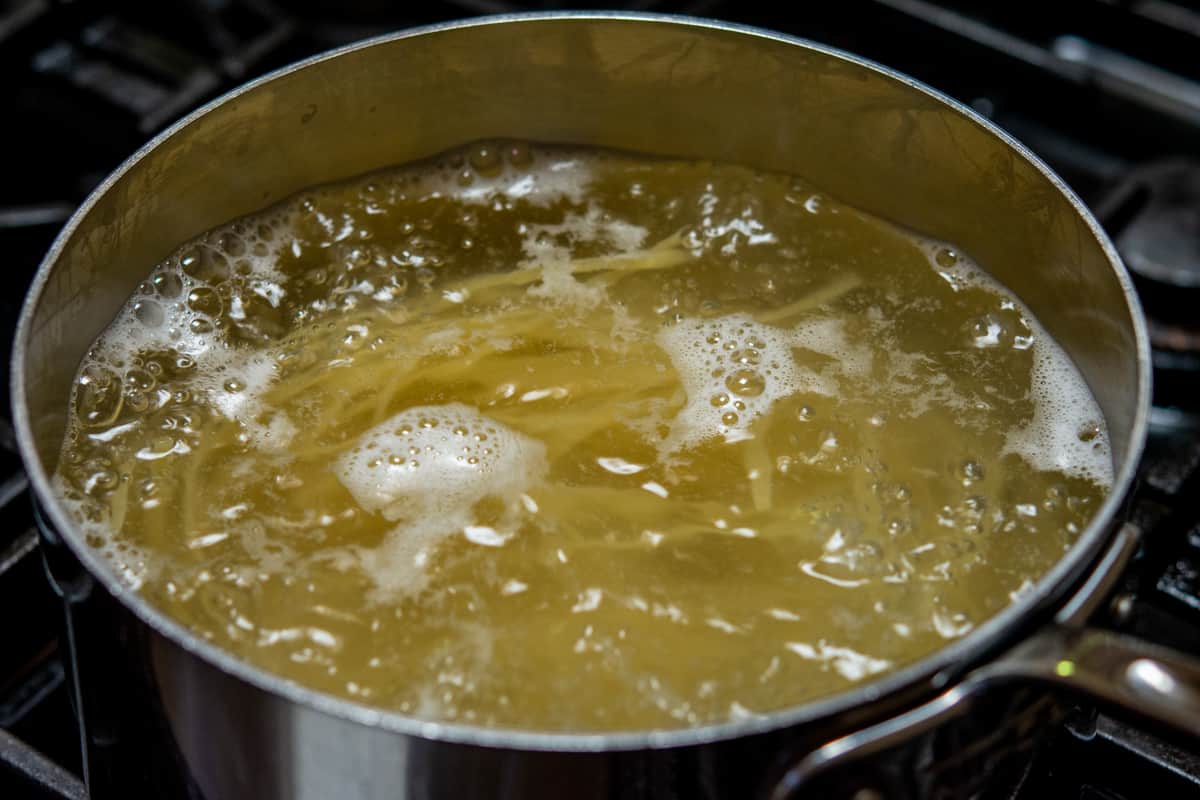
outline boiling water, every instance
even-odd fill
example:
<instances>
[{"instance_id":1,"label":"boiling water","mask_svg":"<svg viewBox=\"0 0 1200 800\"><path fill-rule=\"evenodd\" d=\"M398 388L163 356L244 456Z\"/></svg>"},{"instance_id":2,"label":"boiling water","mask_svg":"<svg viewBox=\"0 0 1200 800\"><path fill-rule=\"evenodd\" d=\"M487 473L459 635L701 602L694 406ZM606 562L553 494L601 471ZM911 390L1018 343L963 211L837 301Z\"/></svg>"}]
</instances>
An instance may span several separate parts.
<instances>
[{"instance_id":1,"label":"boiling water","mask_svg":"<svg viewBox=\"0 0 1200 800\"><path fill-rule=\"evenodd\" d=\"M843 205L796 178L716 164L499 142L311 192L190 242L154 271L86 357L78 376L57 484L89 538L148 599L196 633L248 661L312 688L430 719L524 728L581 731L683 726L763 713L837 691L915 660L962 636L1008 604L1063 555L1112 481L1102 414L1073 365L1022 304L964 255Z\"/></svg>"}]
</instances>

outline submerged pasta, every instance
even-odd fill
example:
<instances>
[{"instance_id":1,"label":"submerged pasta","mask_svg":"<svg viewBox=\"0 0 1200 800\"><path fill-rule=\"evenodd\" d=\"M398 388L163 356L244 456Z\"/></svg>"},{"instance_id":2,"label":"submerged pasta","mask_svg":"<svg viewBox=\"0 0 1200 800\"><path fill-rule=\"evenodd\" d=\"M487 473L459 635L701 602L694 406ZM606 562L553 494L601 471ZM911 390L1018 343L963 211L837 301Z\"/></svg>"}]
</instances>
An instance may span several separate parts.
<instances>
[{"instance_id":1,"label":"submerged pasta","mask_svg":"<svg viewBox=\"0 0 1200 800\"><path fill-rule=\"evenodd\" d=\"M1089 518L1112 478L1104 420L1075 367L1021 303L963 255L842 204L795 178L730 165L492 142L304 195L187 243L148 278L82 363L56 484L95 546L152 602L202 636L257 665L314 688L424 718L533 729L614 730L699 724L769 711L836 691L926 655L995 614L1055 563Z\"/></svg>"}]
</instances>

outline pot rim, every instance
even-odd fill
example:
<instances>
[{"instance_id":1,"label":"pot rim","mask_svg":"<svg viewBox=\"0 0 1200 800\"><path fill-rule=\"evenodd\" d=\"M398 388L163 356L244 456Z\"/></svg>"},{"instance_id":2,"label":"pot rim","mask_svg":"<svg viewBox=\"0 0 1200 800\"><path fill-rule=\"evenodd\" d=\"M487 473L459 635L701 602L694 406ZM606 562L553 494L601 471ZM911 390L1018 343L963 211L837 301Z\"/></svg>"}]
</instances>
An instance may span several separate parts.
<instances>
[{"instance_id":1,"label":"pot rim","mask_svg":"<svg viewBox=\"0 0 1200 800\"><path fill-rule=\"evenodd\" d=\"M452 743L540 751L587 752L668 748L700 745L793 727L842 714L926 682L928 691L938 690L994 651L1063 596L1090 569L1115 530L1114 520L1132 484L1147 435L1151 385L1149 340L1140 303L1113 243L1073 191L1042 160L1000 128L961 103L912 78L870 60L816 42L767 29L692 16L640 12L562 11L492 15L417 27L366 39L301 60L234 88L171 125L131 155L92 192L63 227L36 272L20 314L11 362L11 397L18 447L36 497L48 519L74 554L111 595L159 635L211 665L270 694L338 718L400 734ZM25 394L26 351L35 310L65 245L98 200L133 167L165 141L219 106L282 77L356 51L411 38L475 27L572 20L662 24L725 32L795 46L850 63L892 79L958 112L997 138L1037 169L1069 202L1096 239L1116 275L1132 319L1137 353L1137 402L1125 459L1118 467L1110 493L1071 548L1028 592L965 636L892 673L829 696L754 717L687 728L582 733L483 727L459 723L427 721L319 692L261 669L199 638L121 581L103 556L86 545L74 523L58 501L45 468L37 456Z\"/></svg>"}]
</instances>

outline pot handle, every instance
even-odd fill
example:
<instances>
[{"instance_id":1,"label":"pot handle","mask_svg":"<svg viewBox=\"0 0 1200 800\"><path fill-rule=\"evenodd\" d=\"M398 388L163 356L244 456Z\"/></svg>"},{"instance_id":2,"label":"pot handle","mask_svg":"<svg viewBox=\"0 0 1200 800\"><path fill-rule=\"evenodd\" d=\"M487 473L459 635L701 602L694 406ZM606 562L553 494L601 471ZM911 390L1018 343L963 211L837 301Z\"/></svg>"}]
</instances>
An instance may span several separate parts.
<instances>
[{"instance_id":1,"label":"pot handle","mask_svg":"<svg viewBox=\"0 0 1200 800\"><path fill-rule=\"evenodd\" d=\"M874 754L903 745L949 721L967 715L979 699L1001 685L1037 683L1055 685L1200 738L1200 660L1131 637L1082 625L1110 591L1137 545L1140 532L1128 523L1118 532L1114 542L1086 583L1050 624L993 661L969 673L960 683L922 705L824 745L789 767L765 795L770 800L789 800L818 779Z\"/></svg>"}]
</instances>

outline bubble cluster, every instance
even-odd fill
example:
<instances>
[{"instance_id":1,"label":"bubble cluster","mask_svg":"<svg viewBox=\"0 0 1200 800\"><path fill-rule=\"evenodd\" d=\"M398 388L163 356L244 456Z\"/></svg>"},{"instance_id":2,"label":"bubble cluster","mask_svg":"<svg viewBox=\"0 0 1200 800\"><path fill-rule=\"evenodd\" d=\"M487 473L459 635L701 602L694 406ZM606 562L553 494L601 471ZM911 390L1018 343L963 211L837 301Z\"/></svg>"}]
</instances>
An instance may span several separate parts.
<instances>
[{"instance_id":1,"label":"bubble cluster","mask_svg":"<svg viewBox=\"0 0 1200 800\"><path fill-rule=\"evenodd\" d=\"M799 394L834 396L838 391L837 374L861 374L870 362L869 350L846 339L840 319L809 318L787 328L761 323L745 313L703 320L689 319L664 329L657 339L679 374L688 399L686 407L675 417L664 445L665 452L671 453L717 436L731 442L749 435L748 428L779 400ZM798 363L792 348L802 348L833 358L831 367L820 372Z\"/></svg>"},{"instance_id":2,"label":"bubble cluster","mask_svg":"<svg viewBox=\"0 0 1200 800\"><path fill-rule=\"evenodd\" d=\"M430 160L319 188L194 239L151 273L86 359L75 383L74 415L55 481L93 547L101 548L121 576L208 639L306 686L432 719L522 727L600 730L697 723L751 715L847 687L965 635L1061 556L1097 508L1112 469L1104 420L1075 369L1024 307L964 253L877 220L794 178L727 165L484 141Z\"/></svg>"},{"instance_id":3,"label":"bubble cluster","mask_svg":"<svg viewBox=\"0 0 1200 800\"><path fill-rule=\"evenodd\" d=\"M476 542L494 547L513 533L504 529L521 507L520 494L540 480L547 468L544 445L484 416L477 409L458 402L444 405L411 407L361 434L357 444L337 459L333 466L336 475L362 508L400 524L364 563L381 589L409 591L423 584L420 576L429 548L439 538L459 533ZM499 526L478 525L472 507L486 498L498 498L508 510Z\"/></svg>"},{"instance_id":4,"label":"bubble cluster","mask_svg":"<svg viewBox=\"0 0 1200 800\"><path fill-rule=\"evenodd\" d=\"M468 508L486 496L512 497L545 471L543 445L486 417L476 409L461 403L411 408L364 432L356 444L335 462L335 472L362 507L393 521L447 516L457 509Z\"/></svg>"},{"instance_id":5,"label":"bubble cluster","mask_svg":"<svg viewBox=\"0 0 1200 800\"><path fill-rule=\"evenodd\" d=\"M536 170L530 169L535 159L527 147L508 148L507 158L502 158L503 146L484 144L478 146L465 163L454 157L431 165L419 177L413 191L428 194L440 193L467 204L491 205L497 201L524 200L535 205L548 206L565 199L573 203L583 203L591 177L590 167L581 158L566 155L544 158Z\"/></svg>"},{"instance_id":6,"label":"bubble cluster","mask_svg":"<svg viewBox=\"0 0 1200 800\"><path fill-rule=\"evenodd\" d=\"M1016 454L1038 470L1057 471L1107 487L1113 480L1112 456L1103 415L1085 380L1067 353L1045 331L1029 309L973 260L943 243L925 239L920 243L933 269L949 283L955 292L970 288L986 290L997 298L994 310L974 320L967 331L967 338L974 347L981 349L1001 348L1032 352L1029 397L1033 407L1031 418L1020 428L1008 432L1002 452Z\"/></svg>"},{"instance_id":7,"label":"bubble cluster","mask_svg":"<svg viewBox=\"0 0 1200 800\"><path fill-rule=\"evenodd\" d=\"M1034 468L1045 471L1054 471L1089 480L1106 487L1111 485L1114 477L1112 456L1102 412L1079 371L1066 353L1046 336L1040 336L1033 350L1034 362L1031 377L1030 394L1033 404L1032 418L1023 426L1007 433L1003 452L1017 454Z\"/></svg>"}]
</instances>

